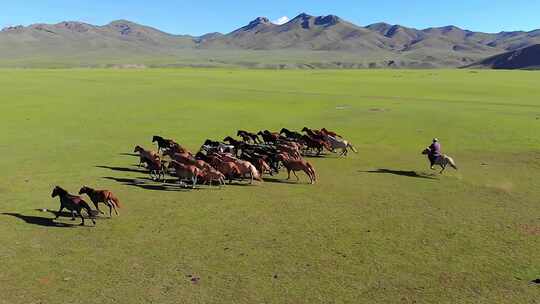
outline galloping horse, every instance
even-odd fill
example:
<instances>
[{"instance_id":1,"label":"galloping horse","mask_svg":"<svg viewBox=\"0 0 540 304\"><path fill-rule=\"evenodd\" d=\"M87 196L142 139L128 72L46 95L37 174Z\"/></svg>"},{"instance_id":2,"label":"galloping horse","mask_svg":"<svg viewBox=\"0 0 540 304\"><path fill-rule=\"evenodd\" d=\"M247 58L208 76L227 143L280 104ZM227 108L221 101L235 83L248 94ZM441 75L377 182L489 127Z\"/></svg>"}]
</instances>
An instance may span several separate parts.
<instances>
[{"instance_id":1,"label":"galloping horse","mask_svg":"<svg viewBox=\"0 0 540 304\"><path fill-rule=\"evenodd\" d=\"M263 139L265 143L273 143L277 142L280 137L281 136L277 133L273 133L267 130L263 131L261 131L256 134L259 135L260 135Z\"/></svg>"},{"instance_id":2,"label":"galloping horse","mask_svg":"<svg viewBox=\"0 0 540 304\"><path fill-rule=\"evenodd\" d=\"M197 182L198 177L202 175L202 171L196 167L191 165L186 165L173 160L169 165L168 169L174 168L176 177L178 177L180 182L182 182L182 179L191 179L192 181L192 188L194 189Z\"/></svg>"},{"instance_id":3,"label":"galloping horse","mask_svg":"<svg viewBox=\"0 0 540 304\"><path fill-rule=\"evenodd\" d=\"M152 142L154 143L157 142L158 150L158 152L161 152L163 150L169 149L174 145L178 145L174 140L168 139L164 139L163 137L159 136L153 136Z\"/></svg>"},{"instance_id":4,"label":"galloping horse","mask_svg":"<svg viewBox=\"0 0 540 304\"><path fill-rule=\"evenodd\" d=\"M284 155L280 154L277 158L282 162L288 173L288 181L290 178L290 173L293 172L299 182L299 178L296 174L296 171L304 171L310 179L311 184L314 184L317 180L315 171L313 167L310 163L303 159L291 159Z\"/></svg>"},{"instance_id":5,"label":"galloping horse","mask_svg":"<svg viewBox=\"0 0 540 304\"><path fill-rule=\"evenodd\" d=\"M243 141L248 143L251 142L255 144L261 143L260 142L260 140L257 134L256 134L242 130L240 130L237 132L237 136L241 137Z\"/></svg>"},{"instance_id":6,"label":"galloping horse","mask_svg":"<svg viewBox=\"0 0 540 304\"><path fill-rule=\"evenodd\" d=\"M323 152L324 146L324 145L321 141L317 140L314 139L309 136L305 135L303 135L301 139L302 141L305 145L307 150L311 150L316 152L317 155L319 155Z\"/></svg>"},{"instance_id":7,"label":"galloping horse","mask_svg":"<svg viewBox=\"0 0 540 304\"><path fill-rule=\"evenodd\" d=\"M334 152L336 148L337 149L341 149L342 151L343 152L339 155L342 156L347 156L348 152L348 148L352 149L355 153L359 153L358 152L351 143L343 139L334 137L329 135L325 135L326 142L328 142Z\"/></svg>"},{"instance_id":8,"label":"galloping horse","mask_svg":"<svg viewBox=\"0 0 540 304\"><path fill-rule=\"evenodd\" d=\"M225 155L221 155L220 157L223 161L228 162L232 162L236 164L242 178L248 176L250 177L250 183L252 184L254 180L263 181L259 172L255 166L251 163L247 161L241 160L231 156Z\"/></svg>"},{"instance_id":9,"label":"galloping horse","mask_svg":"<svg viewBox=\"0 0 540 304\"><path fill-rule=\"evenodd\" d=\"M327 135L338 138L339 136L339 138L343 138L342 136L332 131L327 130L326 128L322 128L320 131L323 135Z\"/></svg>"},{"instance_id":10,"label":"galloping horse","mask_svg":"<svg viewBox=\"0 0 540 304\"><path fill-rule=\"evenodd\" d=\"M456 170L458 170L457 166L453 158L452 158L444 154L440 156L435 160L434 165L439 165L442 169L439 174L443 174L443 173L447 167L449 165ZM427 155L431 152L429 148L426 148L422 153L423 155Z\"/></svg>"},{"instance_id":11,"label":"galloping horse","mask_svg":"<svg viewBox=\"0 0 540 304\"><path fill-rule=\"evenodd\" d=\"M147 167L150 173L150 178L155 181L165 180L165 164L159 159L145 159L144 161L147 165Z\"/></svg>"},{"instance_id":12,"label":"galloping horse","mask_svg":"<svg viewBox=\"0 0 540 304\"><path fill-rule=\"evenodd\" d=\"M136 146L134 150L135 153L139 153L140 157L140 161L138 166L141 167L142 163L146 162L146 160L152 161L158 159L156 160L160 160L160 158L159 154L155 152L150 150L146 150L140 146Z\"/></svg>"},{"instance_id":13,"label":"galloping horse","mask_svg":"<svg viewBox=\"0 0 540 304\"><path fill-rule=\"evenodd\" d=\"M52 198L59 196L60 200L60 208L55 219L55 220L59 218L63 210L66 209L70 211L72 216L72 220L75 220L74 211L78 214L82 221L81 226L85 226L85 220L81 213L82 209L86 210L94 225L96 225L92 211L89 205L79 196L71 195L65 190L58 186L56 186L53 191L51 195Z\"/></svg>"},{"instance_id":14,"label":"galloping horse","mask_svg":"<svg viewBox=\"0 0 540 304\"><path fill-rule=\"evenodd\" d=\"M105 203L109 208L109 217L112 217L112 210L114 209L116 215L119 215L118 209L122 206L119 200L111 191L105 190L96 190L86 186L84 186L79 190L79 195L86 194L88 195L99 213L104 214L99 208L99 203Z\"/></svg>"},{"instance_id":15,"label":"galloping horse","mask_svg":"<svg viewBox=\"0 0 540 304\"><path fill-rule=\"evenodd\" d=\"M237 177L241 175L240 170L236 164L232 162L226 162L220 159L219 157L215 156L209 156L210 164L214 167L226 177L229 179L229 183L232 183L232 180Z\"/></svg>"},{"instance_id":16,"label":"galloping horse","mask_svg":"<svg viewBox=\"0 0 540 304\"><path fill-rule=\"evenodd\" d=\"M301 139L302 138L302 134L299 133L294 131L291 131L285 128L282 128L280 132L280 134L285 134L286 137L290 139L297 140Z\"/></svg>"}]
</instances>

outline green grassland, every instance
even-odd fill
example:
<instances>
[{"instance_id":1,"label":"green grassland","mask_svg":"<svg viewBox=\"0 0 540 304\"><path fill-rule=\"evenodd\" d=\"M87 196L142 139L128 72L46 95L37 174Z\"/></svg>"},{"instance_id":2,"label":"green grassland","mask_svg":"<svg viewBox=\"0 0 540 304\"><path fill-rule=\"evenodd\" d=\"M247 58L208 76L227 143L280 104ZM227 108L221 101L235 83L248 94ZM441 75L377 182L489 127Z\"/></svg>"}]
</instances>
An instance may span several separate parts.
<instances>
[{"instance_id":1,"label":"green grassland","mask_svg":"<svg viewBox=\"0 0 540 304\"><path fill-rule=\"evenodd\" d=\"M452 70L420 71L385 70L375 71L279 71L230 69L82 70L2 70L0 76L0 152L1 156L0 193L0 303L538 303L540 288L528 282L540 277L540 85L539 73ZM135 172L137 159L128 155L138 143L149 147L152 134L174 138L195 151L206 138L220 139L241 129L300 129L304 126L333 129L346 136L361 152L342 159L332 155L311 159L320 179L317 185L283 182L284 174L253 187L241 184L188 191L148 181L144 173ZM52 214L35 209L58 209L58 201L50 197L53 186L58 184L75 193L83 184L113 190L125 205L119 218L98 220L97 227L73 227L68 217L59 220L68 227L50 227ZM441 139L444 151L455 158L460 169L441 176L429 169L421 151L435 135Z\"/></svg>"}]
</instances>

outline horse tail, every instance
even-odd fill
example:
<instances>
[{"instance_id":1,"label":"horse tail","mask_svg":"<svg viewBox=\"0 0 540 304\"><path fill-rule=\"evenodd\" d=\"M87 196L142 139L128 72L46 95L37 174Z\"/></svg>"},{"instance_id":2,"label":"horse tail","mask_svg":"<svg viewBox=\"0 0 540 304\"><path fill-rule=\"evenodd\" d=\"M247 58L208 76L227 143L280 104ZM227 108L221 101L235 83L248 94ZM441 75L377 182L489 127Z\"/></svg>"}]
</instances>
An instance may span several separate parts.
<instances>
[{"instance_id":1,"label":"horse tail","mask_svg":"<svg viewBox=\"0 0 540 304\"><path fill-rule=\"evenodd\" d=\"M253 177L255 179L262 182L264 180L261 177L260 173L258 171L255 166L251 165L250 166L249 165L250 169L250 170Z\"/></svg>"},{"instance_id":2,"label":"horse tail","mask_svg":"<svg viewBox=\"0 0 540 304\"><path fill-rule=\"evenodd\" d=\"M119 199L116 197L112 195L110 197L110 201L112 201L115 205L116 207L120 209L122 208L122 204L121 204Z\"/></svg>"},{"instance_id":3,"label":"horse tail","mask_svg":"<svg viewBox=\"0 0 540 304\"><path fill-rule=\"evenodd\" d=\"M352 149L353 152L358 153L358 152L355 148L351 143L347 143L347 146Z\"/></svg>"},{"instance_id":4,"label":"horse tail","mask_svg":"<svg viewBox=\"0 0 540 304\"><path fill-rule=\"evenodd\" d=\"M306 164L310 172L312 173L314 181L317 181L316 173L314 168L308 161Z\"/></svg>"},{"instance_id":5,"label":"horse tail","mask_svg":"<svg viewBox=\"0 0 540 304\"><path fill-rule=\"evenodd\" d=\"M456 170L458 170L458 168L454 160L450 157L446 156L447 159L451 167L455 169Z\"/></svg>"}]
</instances>

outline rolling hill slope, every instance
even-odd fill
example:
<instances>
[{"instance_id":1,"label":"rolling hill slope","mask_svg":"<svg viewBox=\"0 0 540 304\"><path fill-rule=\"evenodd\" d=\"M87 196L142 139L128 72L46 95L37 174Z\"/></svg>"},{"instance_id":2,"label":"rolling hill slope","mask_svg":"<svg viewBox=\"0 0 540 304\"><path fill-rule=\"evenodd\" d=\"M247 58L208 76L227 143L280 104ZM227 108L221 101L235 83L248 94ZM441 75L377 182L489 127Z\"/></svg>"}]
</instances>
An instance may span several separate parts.
<instances>
[{"instance_id":1,"label":"rolling hill slope","mask_svg":"<svg viewBox=\"0 0 540 304\"><path fill-rule=\"evenodd\" d=\"M540 44L536 44L531 46L516 50L493 56L483 60L467 67L476 68L506 69L531 69L540 70Z\"/></svg>"},{"instance_id":2,"label":"rolling hill slope","mask_svg":"<svg viewBox=\"0 0 540 304\"><path fill-rule=\"evenodd\" d=\"M485 58L540 43L540 30L528 32L504 32L496 34L474 32L450 26L422 30L384 23L371 24L365 27L356 25L337 16L312 16L304 13L281 25L273 24L268 18L262 17L257 18L245 26L226 34L210 33L199 37L169 34L153 28L124 20L115 21L103 26L99 26L78 22L64 22L56 24L36 24L25 27L19 26L6 28L0 32L0 66L103 66L119 64L136 64L156 66L179 65L271 67L276 68L296 68L330 67L339 68L380 67L458 67L478 62Z\"/></svg>"}]
</instances>

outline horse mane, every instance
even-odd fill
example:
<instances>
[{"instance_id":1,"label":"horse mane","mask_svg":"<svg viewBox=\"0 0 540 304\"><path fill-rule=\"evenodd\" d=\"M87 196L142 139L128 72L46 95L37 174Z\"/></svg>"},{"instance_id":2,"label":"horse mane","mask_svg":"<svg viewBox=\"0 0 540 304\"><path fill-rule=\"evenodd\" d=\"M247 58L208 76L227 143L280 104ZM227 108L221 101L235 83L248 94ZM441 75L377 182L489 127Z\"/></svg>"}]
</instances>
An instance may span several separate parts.
<instances>
[{"instance_id":1,"label":"horse mane","mask_svg":"<svg viewBox=\"0 0 540 304\"><path fill-rule=\"evenodd\" d=\"M55 189L58 193L60 195L66 195L70 193L68 191L64 189L59 186L56 186Z\"/></svg>"},{"instance_id":2,"label":"horse mane","mask_svg":"<svg viewBox=\"0 0 540 304\"><path fill-rule=\"evenodd\" d=\"M87 186L85 186L81 188L81 191L85 193L91 193L95 192L95 189L91 188Z\"/></svg>"}]
</instances>

